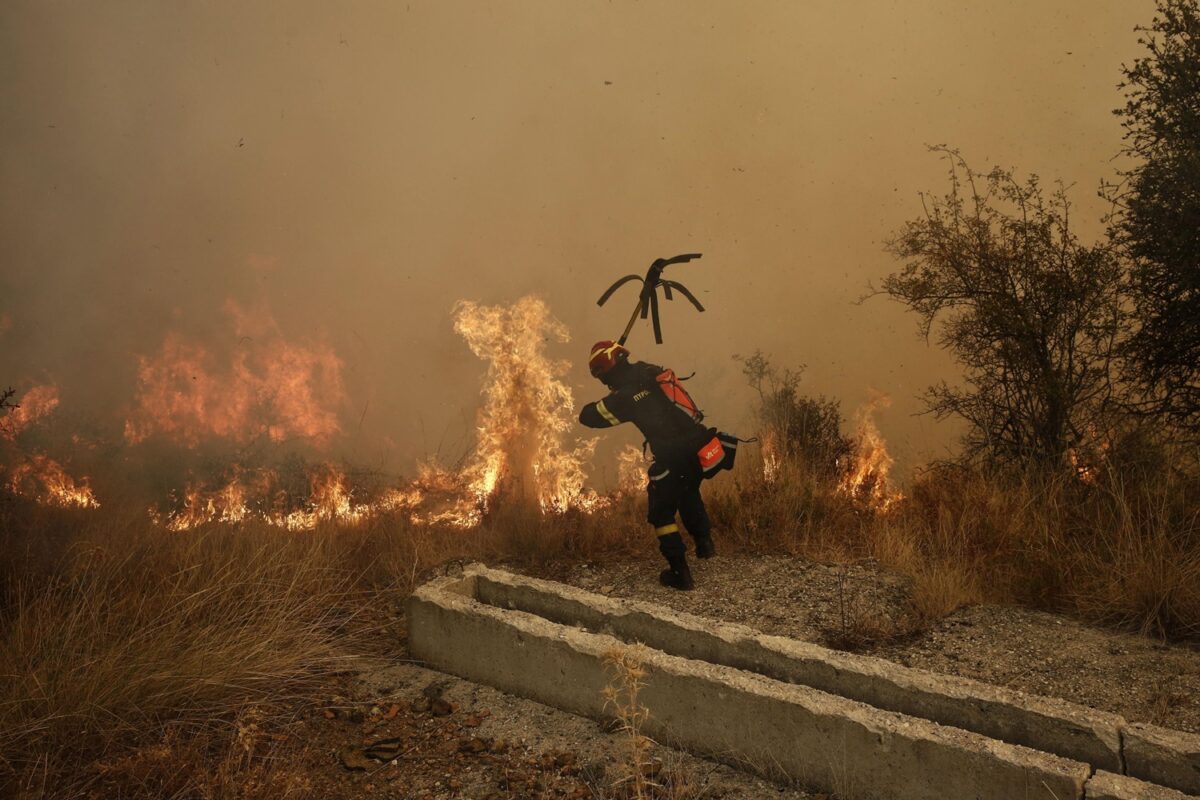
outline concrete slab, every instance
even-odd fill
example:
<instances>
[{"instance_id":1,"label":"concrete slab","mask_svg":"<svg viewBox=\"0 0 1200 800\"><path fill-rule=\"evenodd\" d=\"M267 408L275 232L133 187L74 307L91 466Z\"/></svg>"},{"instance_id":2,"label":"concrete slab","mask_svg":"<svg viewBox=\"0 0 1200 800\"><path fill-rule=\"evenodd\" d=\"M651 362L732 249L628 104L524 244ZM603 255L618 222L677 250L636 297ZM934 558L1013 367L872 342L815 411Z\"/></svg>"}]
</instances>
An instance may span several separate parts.
<instances>
[{"instance_id":1,"label":"concrete slab","mask_svg":"<svg viewBox=\"0 0 1200 800\"><path fill-rule=\"evenodd\" d=\"M1086 764L871 706L805 686L786 683L739 669L646 649L643 662L648 674L642 697L650 713L646 734L773 777L785 777L849 799L942 800L949 797L979 800L1079 800L1091 771ZM479 572L456 579L440 579L417 590L409 600L409 647L415 656L444 671L586 716L605 717L603 689L609 682L604 663L605 654L628 645L610 635L584 631L521 610L505 610L473 599L486 593Z\"/></svg>"},{"instance_id":2,"label":"concrete slab","mask_svg":"<svg viewBox=\"0 0 1200 800\"><path fill-rule=\"evenodd\" d=\"M1129 777L1103 771L1099 771L1085 784L1085 800L1197 800L1194 796Z\"/></svg>"},{"instance_id":3,"label":"concrete slab","mask_svg":"<svg viewBox=\"0 0 1200 800\"><path fill-rule=\"evenodd\" d=\"M1200 735L1175 731L1147 724L1135 723L1127 726L1124 732L1124 749L1127 766L1126 773L1141 779L1189 793L1200 795Z\"/></svg>"},{"instance_id":4,"label":"concrete slab","mask_svg":"<svg viewBox=\"0 0 1200 800\"><path fill-rule=\"evenodd\" d=\"M607 633L625 641L639 641L665 653L754 672L776 680L803 685L879 708L917 717L1084 762L1101 769L1122 772L1121 741L1123 718L1056 699L1033 696L972 680L912 669L882 659L830 650L811 643L764 635L743 626L712 621L633 600L618 601L568 586L473 565L466 572L475 577L478 598L486 604L525 611L559 623Z\"/></svg>"}]
</instances>

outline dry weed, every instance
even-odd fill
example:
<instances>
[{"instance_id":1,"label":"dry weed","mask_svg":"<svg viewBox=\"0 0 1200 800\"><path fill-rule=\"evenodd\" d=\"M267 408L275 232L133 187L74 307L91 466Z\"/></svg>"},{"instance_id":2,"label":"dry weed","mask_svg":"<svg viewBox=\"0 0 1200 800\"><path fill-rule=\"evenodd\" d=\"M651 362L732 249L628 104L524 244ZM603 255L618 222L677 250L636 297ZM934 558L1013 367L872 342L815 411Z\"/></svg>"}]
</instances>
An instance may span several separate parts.
<instances>
[{"instance_id":1,"label":"dry weed","mask_svg":"<svg viewBox=\"0 0 1200 800\"><path fill-rule=\"evenodd\" d=\"M621 773L613 787L619 796L635 800L647 800L654 781L648 776L652 773L648 752L653 742L641 732L650 712L640 701L640 692L644 687L647 673L644 667L645 647L640 645L618 646L605 654L604 663L611 677L603 692L606 709L612 709L625 745L624 760L618 765Z\"/></svg>"}]
</instances>

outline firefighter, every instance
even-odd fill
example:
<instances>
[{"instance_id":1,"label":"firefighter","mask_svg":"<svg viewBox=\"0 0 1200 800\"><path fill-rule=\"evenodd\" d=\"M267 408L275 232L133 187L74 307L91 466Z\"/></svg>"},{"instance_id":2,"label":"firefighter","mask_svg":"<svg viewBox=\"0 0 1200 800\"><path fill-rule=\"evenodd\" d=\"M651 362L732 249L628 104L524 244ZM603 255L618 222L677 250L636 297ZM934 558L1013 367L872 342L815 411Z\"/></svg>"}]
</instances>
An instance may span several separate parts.
<instances>
[{"instance_id":1,"label":"firefighter","mask_svg":"<svg viewBox=\"0 0 1200 800\"><path fill-rule=\"evenodd\" d=\"M670 371L644 362L630 362L628 349L609 340L593 345L589 360L590 373L609 388L610 393L602 400L585 405L579 416L581 424L593 428L605 428L631 421L642 434L655 457L648 476L648 520L657 535L660 550L669 566L660 575L660 583L670 588L689 590L695 587L686 556L687 549L676 522L676 512L694 542L696 556L705 559L715 556L710 523L700 491L704 473L700 452L714 439L715 430L700 424L702 416Z\"/></svg>"}]
</instances>

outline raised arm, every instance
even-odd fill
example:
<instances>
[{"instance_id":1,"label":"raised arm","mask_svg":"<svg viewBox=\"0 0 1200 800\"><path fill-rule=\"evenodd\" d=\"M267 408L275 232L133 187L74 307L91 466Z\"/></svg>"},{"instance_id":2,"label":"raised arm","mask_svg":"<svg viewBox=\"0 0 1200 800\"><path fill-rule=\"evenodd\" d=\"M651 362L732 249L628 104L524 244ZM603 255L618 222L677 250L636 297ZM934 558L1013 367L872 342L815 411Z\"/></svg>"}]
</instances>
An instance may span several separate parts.
<instances>
[{"instance_id":1,"label":"raised arm","mask_svg":"<svg viewBox=\"0 0 1200 800\"><path fill-rule=\"evenodd\" d=\"M579 419L580 423L591 428L605 428L618 425L628 420L622 397L619 393L613 393L602 400L585 405L580 412Z\"/></svg>"}]
</instances>

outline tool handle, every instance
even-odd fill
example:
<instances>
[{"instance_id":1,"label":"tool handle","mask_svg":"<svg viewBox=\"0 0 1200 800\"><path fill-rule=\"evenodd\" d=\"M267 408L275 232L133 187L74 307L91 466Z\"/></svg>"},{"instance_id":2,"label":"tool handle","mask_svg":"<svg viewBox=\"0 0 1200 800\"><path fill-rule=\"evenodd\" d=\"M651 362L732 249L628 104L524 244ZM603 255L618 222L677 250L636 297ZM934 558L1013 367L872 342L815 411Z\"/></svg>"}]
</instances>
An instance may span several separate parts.
<instances>
[{"instance_id":1,"label":"tool handle","mask_svg":"<svg viewBox=\"0 0 1200 800\"><path fill-rule=\"evenodd\" d=\"M617 343L623 346L628 338L642 310L642 303L641 298L635 308L623 333Z\"/></svg>"}]
</instances>

